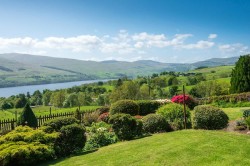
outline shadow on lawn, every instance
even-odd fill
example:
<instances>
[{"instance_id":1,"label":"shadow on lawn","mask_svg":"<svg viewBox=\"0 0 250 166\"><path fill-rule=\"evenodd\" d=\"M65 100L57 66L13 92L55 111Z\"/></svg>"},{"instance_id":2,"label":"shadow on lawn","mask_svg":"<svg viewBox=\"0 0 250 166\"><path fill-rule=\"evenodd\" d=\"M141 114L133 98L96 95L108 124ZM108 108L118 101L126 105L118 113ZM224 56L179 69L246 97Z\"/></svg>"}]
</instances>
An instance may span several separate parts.
<instances>
[{"instance_id":1,"label":"shadow on lawn","mask_svg":"<svg viewBox=\"0 0 250 166\"><path fill-rule=\"evenodd\" d=\"M77 153L64 158L60 158L55 160L53 160L37 165L40 166L48 166L56 164L58 164L63 161L64 161L69 158L83 155L91 153L98 151L98 149L93 149L95 150L85 151L79 152Z\"/></svg>"}]
</instances>

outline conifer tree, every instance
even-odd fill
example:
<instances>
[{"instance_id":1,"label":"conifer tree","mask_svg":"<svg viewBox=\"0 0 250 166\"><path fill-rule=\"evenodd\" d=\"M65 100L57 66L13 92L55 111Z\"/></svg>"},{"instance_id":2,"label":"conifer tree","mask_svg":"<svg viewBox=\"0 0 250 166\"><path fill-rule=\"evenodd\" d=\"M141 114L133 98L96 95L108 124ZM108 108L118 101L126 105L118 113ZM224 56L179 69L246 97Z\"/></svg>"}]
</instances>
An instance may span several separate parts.
<instances>
[{"instance_id":1,"label":"conifer tree","mask_svg":"<svg viewBox=\"0 0 250 166\"><path fill-rule=\"evenodd\" d=\"M232 70L231 85L230 89L231 93L237 93L246 92L250 91L250 53L249 55L245 55L240 57L238 61L237 61L234 69Z\"/></svg>"},{"instance_id":2,"label":"conifer tree","mask_svg":"<svg viewBox=\"0 0 250 166\"><path fill-rule=\"evenodd\" d=\"M23 125L23 126L25 125L35 128L38 126L38 122L36 117L35 116L35 115L30 107L31 106L27 103L24 108L19 117L17 121L17 125Z\"/></svg>"}]
</instances>

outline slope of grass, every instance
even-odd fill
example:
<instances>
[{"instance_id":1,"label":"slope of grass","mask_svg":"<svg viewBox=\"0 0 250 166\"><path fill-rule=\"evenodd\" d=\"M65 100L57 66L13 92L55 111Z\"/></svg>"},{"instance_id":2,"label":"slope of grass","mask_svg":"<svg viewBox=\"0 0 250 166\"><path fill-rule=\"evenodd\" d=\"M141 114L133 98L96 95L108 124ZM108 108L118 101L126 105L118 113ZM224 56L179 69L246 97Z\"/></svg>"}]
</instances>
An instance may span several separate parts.
<instances>
[{"instance_id":1,"label":"slope of grass","mask_svg":"<svg viewBox=\"0 0 250 166\"><path fill-rule=\"evenodd\" d=\"M190 165L194 166L207 165L221 165L225 166L234 165L249 165L250 161L249 155L250 151L250 141L249 136L232 133L228 133L220 131L187 130L179 131L161 134L156 134L152 136L127 142L122 142L98 149L98 151L59 160L44 164L44 166L52 165L65 166L104 165L132 166L135 165L168 165L183 166Z\"/></svg>"},{"instance_id":2,"label":"slope of grass","mask_svg":"<svg viewBox=\"0 0 250 166\"><path fill-rule=\"evenodd\" d=\"M250 107L237 107L235 108L220 108L229 116L229 120L236 120L242 118L243 114L243 111L248 109L249 111Z\"/></svg>"}]
</instances>

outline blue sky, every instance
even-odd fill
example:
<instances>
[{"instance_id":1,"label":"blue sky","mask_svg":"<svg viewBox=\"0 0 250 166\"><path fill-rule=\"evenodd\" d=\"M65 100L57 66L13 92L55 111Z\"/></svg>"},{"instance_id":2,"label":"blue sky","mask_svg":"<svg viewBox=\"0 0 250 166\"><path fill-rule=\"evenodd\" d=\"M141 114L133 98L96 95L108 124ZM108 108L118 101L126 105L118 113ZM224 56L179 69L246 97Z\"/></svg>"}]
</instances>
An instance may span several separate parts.
<instances>
[{"instance_id":1,"label":"blue sky","mask_svg":"<svg viewBox=\"0 0 250 166\"><path fill-rule=\"evenodd\" d=\"M250 27L250 1L246 0L0 0L0 53L15 52L69 58L87 60L95 60L100 61L113 59L131 61L146 59L154 60L164 62L176 62L180 63L193 62L215 57L228 57L246 54L250 52L250 35L249 31Z\"/></svg>"}]
</instances>

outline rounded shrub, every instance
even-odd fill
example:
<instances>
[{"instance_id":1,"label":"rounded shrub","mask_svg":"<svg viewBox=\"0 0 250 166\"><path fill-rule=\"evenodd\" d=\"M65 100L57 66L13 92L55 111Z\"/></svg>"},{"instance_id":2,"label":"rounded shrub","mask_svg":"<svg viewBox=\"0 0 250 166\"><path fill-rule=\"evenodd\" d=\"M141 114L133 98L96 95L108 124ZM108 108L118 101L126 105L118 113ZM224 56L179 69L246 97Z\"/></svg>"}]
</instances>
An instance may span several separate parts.
<instances>
[{"instance_id":1,"label":"rounded shrub","mask_svg":"<svg viewBox=\"0 0 250 166\"><path fill-rule=\"evenodd\" d=\"M183 106L179 104L173 103L171 103L159 108L156 112L157 114L162 115L165 119L170 125L172 129L173 130L177 130L184 129L184 117ZM190 111L187 107L186 112L187 128L191 128L191 120L190 115Z\"/></svg>"},{"instance_id":2,"label":"rounded shrub","mask_svg":"<svg viewBox=\"0 0 250 166\"><path fill-rule=\"evenodd\" d=\"M139 115L145 116L146 115L151 113L155 113L158 108L162 105L161 103L157 101L145 100L139 100L135 102L139 105Z\"/></svg>"},{"instance_id":3,"label":"rounded shrub","mask_svg":"<svg viewBox=\"0 0 250 166\"><path fill-rule=\"evenodd\" d=\"M223 112L223 111L216 107L205 105L199 105L201 106L196 106L194 109L193 124L193 128L198 129L205 129L210 130L217 129L221 129L226 127L228 123L229 118L228 118L227 114Z\"/></svg>"},{"instance_id":4,"label":"rounded shrub","mask_svg":"<svg viewBox=\"0 0 250 166\"><path fill-rule=\"evenodd\" d=\"M144 131L148 133L154 133L161 132L170 131L170 129L171 129L169 124L168 123L162 115L154 114L148 114L148 115L142 118L143 128Z\"/></svg>"},{"instance_id":5,"label":"rounded shrub","mask_svg":"<svg viewBox=\"0 0 250 166\"><path fill-rule=\"evenodd\" d=\"M55 146L54 144L56 154L57 156L62 157L67 156L75 152L81 151L84 146L86 141L85 130L86 132L85 128L77 124L70 124L72 125L67 125L62 127L60 130L60 134L56 141L55 142Z\"/></svg>"},{"instance_id":6,"label":"rounded shrub","mask_svg":"<svg viewBox=\"0 0 250 166\"><path fill-rule=\"evenodd\" d=\"M135 118L128 114L115 114L111 116L109 120L109 123L112 124L112 128L114 132L115 132L119 139L124 140L129 140L138 135L138 127L140 127L137 122Z\"/></svg>"},{"instance_id":7,"label":"rounded shrub","mask_svg":"<svg viewBox=\"0 0 250 166\"><path fill-rule=\"evenodd\" d=\"M60 130L63 126L70 125L75 123L79 123L79 122L76 118L72 117L59 117L61 118L56 118L45 122L43 125L43 126L47 126L51 127L54 131L60 131Z\"/></svg>"},{"instance_id":8,"label":"rounded shrub","mask_svg":"<svg viewBox=\"0 0 250 166\"><path fill-rule=\"evenodd\" d=\"M178 96L174 96L171 100L172 102L180 104L184 104L183 103L185 98L185 103L190 109L193 109L197 104L197 103L191 96L187 95L186 94L184 99L184 96L182 95L176 95Z\"/></svg>"},{"instance_id":9,"label":"rounded shrub","mask_svg":"<svg viewBox=\"0 0 250 166\"><path fill-rule=\"evenodd\" d=\"M117 113L120 113L129 114L133 116L136 115L138 115L139 111L139 106L135 101L129 100L122 100L118 101L111 105L110 112L111 115L113 115Z\"/></svg>"}]
</instances>

